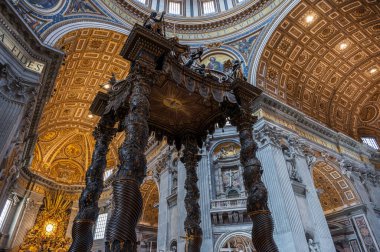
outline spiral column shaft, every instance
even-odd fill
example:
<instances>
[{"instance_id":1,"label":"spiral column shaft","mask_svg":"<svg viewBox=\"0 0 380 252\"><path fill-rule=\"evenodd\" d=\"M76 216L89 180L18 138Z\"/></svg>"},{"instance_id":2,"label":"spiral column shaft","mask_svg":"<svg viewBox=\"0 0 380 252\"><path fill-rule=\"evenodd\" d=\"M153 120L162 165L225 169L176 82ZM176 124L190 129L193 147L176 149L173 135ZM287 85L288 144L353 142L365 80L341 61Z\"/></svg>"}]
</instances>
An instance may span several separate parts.
<instances>
[{"instance_id":1,"label":"spiral column shaft","mask_svg":"<svg viewBox=\"0 0 380 252\"><path fill-rule=\"evenodd\" d=\"M119 252L135 252L137 248L136 234L135 229L142 211L143 203L141 194L139 187L145 175L146 165L146 158L144 152L148 142L149 130L147 121L149 116L149 110L150 106L148 98L150 91L150 86L147 79L143 77L144 73L140 71L140 66L135 66L135 70L131 73L129 77L132 87L132 92L129 101L129 112L125 120L125 130L126 138L119 151L120 166L113 184L113 198L115 205L114 211L107 226L106 235L106 251Z\"/></svg>"},{"instance_id":2,"label":"spiral column shaft","mask_svg":"<svg viewBox=\"0 0 380 252\"><path fill-rule=\"evenodd\" d=\"M273 220L267 204L268 200L268 192L261 178L263 171L260 161L256 158L257 145L253 139L252 126L255 121L252 117L250 113L241 111L234 119L238 129L241 146L240 160L243 167L243 176L245 188L248 194L247 199L247 211L253 223L252 232L252 241L255 248L258 252L277 252L278 250L273 238L273 228L274 230Z\"/></svg>"},{"instance_id":3,"label":"spiral column shaft","mask_svg":"<svg viewBox=\"0 0 380 252\"><path fill-rule=\"evenodd\" d=\"M106 157L110 142L111 142L116 132L116 129L114 129L115 121L113 113L109 113L109 114L102 116L98 124L93 133L93 135L96 141L94 150L93 152L91 164L86 173L86 186L83 190L79 200L79 210L73 224L72 233L73 241L69 250L69 252L88 252L91 250L93 242L93 229L99 212L98 201L103 189L103 176L106 166Z\"/></svg>"},{"instance_id":4,"label":"spiral column shaft","mask_svg":"<svg viewBox=\"0 0 380 252\"><path fill-rule=\"evenodd\" d=\"M186 235L186 252L199 252L202 244L202 230L200 226L201 221L200 208L198 201L200 196L199 191L197 184L198 179L196 170L197 170L198 161L200 160L200 156L198 154L198 149L197 145L196 140L192 138L187 138L184 143L185 147L183 152L183 156L181 160L185 165L186 171L185 190L186 188L185 205L187 215L184 223Z\"/></svg>"}]
</instances>

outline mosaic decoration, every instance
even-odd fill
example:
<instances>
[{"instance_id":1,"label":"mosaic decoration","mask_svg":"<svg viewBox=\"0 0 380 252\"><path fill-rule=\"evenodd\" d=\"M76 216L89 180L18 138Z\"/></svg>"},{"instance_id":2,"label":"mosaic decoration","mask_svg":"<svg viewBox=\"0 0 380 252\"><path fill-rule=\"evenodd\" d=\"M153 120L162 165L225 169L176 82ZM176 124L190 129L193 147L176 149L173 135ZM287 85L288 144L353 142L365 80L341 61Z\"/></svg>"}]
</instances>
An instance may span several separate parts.
<instances>
[{"instance_id":1,"label":"mosaic decoration","mask_svg":"<svg viewBox=\"0 0 380 252\"><path fill-rule=\"evenodd\" d=\"M72 0L68 1L58 0L20 0L18 1L12 1L12 3L23 19L34 31L39 36L51 27L58 23L70 21L73 22L87 20L100 21L104 21L118 23L115 19L113 19L111 14L102 8L97 1L83 0Z\"/></svg>"},{"instance_id":2,"label":"mosaic decoration","mask_svg":"<svg viewBox=\"0 0 380 252\"><path fill-rule=\"evenodd\" d=\"M65 14L67 15L77 13L93 13L100 14L101 12L96 6L95 4L88 0L72 0L70 5Z\"/></svg>"},{"instance_id":3,"label":"mosaic decoration","mask_svg":"<svg viewBox=\"0 0 380 252\"><path fill-rule=\"evenodd\" d=\"M223 72L225 62L229 60L233 60L233 58L225 54L216 53L214 54L210 53L212 54L208 54L201 62L201 64L205 64L208 69L219 71Z\"/></svg>"},{"instance_id":4,"label":"mosaic decoration","mask_svg":"<svg viewBox=\"0 0 380 252\"><path fill-rule=\"evenodd\" d=\"M26 2L37 8L42 9L51 9L58 5L59 2L61 2L61 0L26 0Z\"/></svg>"},{"instance_id":5,"label":"mosaic decoration","mask_svg":"<svg viewBox=\"0 0 380 252\"><path fill-rule=\"evenodd\" d=\"M217 146L214 150L213 154L213 158L214 160L219 159L234 158L239 157L240 150L240 146L238 144L230 142L226 143L223 143Z\"/></svg>"},{"instance_id":6,"label":"mosaic decoration","mask_svg":"<svg viewBox=\"0 0 380 252\"><path fill-rule=\"evenodd\" d=\"M254 45L260 31L258 31L253 35L249 37L244 38L238 41L234 42L230 44L229 45L237 49L241 54L244 57L245 61L248 61L248 59Z\"/></svg>"},{"instance_id":7,"label":"mosaic decoration","mask_svg":"<svg viewBox=\"0 0 380 252\"><path fill-rule=\"evenodd\" d=\"M365 246L366 251L371 252L377 252L380 250L379 249L378 245L377 245L366 219L364 215L360 215L358 216L354 216L353 219L356 229L359 234L359 236L362 241L363 246Z\"/></svg>"}]
</instances>

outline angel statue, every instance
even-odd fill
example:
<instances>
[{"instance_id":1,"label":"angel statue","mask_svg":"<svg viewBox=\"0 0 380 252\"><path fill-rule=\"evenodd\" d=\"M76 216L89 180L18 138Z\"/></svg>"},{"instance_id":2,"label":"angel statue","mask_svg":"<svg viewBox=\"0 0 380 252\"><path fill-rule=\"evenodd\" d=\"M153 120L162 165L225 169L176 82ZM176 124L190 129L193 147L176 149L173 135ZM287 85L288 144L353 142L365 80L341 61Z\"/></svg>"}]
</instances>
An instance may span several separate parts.
<instances>
[{"instance_id":1,"label":"angel statue","mask_svg":"<svg viewBox=\"0 0 380 252\"><path fill-rule=\"evenodd\" d=\"M149 29L158 34L163 35L163 18L166 12L164 10L162 13L159 19L157 17L157 12L154 12L154 11L150 14L149 18L146 19L143 25L144 27Z\"/></svg>"},{"instance_id":2,"label":"angel statue","mask_svg":"<svg viewBox=\"0 0 380 252\"><path fill-rule=\"evenodd\" d=\"M192 67L196 59L197 60L202 61L201 57L203 53L203 49L201 46L197 51L190 53L189 58L187 62L185 64L186 67Z\"/></svg>"}]
</instances>

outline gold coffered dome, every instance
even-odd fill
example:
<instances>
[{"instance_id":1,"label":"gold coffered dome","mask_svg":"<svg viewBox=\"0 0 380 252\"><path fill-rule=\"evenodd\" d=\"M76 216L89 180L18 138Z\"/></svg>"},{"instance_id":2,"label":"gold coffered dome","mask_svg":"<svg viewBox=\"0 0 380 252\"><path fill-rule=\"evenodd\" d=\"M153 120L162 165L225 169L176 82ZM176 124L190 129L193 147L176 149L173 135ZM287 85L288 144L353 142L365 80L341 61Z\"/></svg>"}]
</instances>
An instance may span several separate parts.
<instances>
[{"instance_id":1,"label":"gold coffered dome","mask_svg":"<svg viewBox=\"0 0 380 252\"><path fill-rule=\"evenodd\" d=\"M92 150L95 144L91 133L99 119L90 114L89 108L97 92L102 89L102 84L107 83L114 74L117 79L123 79L128 75L130 64L118 55L127 37L118 33L100 29L81 29L67 34L57 42L56 47L61 49L67 54L61 67L56 81L54 94L46 105L42 115L38 130L39 137L37 142L31 167L32 171L40 175L60 183L69 184L79 184L84 182L85 173L91 161ZM111 145L107 160L107 168L117 166L117 148L122 136L118 136Z\"/></svg>"}]
</instances>

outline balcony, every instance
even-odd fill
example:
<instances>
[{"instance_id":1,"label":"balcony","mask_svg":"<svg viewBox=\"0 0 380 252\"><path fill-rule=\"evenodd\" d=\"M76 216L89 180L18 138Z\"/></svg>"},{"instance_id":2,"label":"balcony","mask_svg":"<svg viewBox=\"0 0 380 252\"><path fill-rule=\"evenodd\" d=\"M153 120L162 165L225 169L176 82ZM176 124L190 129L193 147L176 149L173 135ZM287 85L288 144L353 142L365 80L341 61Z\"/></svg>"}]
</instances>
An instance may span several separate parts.
<instances>
[{"instance_id":1,"label":"balcony","mask_svg":"<svg viewBox=\"0 0 380 252\"><path fill-rule=\"evenodd\" d=\"M211 203L211 213L216 212L233 211L233 210L237 211L240 210L244 210L246 209L247 199L245 198L235 198L231 199L224 199L212 200Z\"/></svg>"}]
</instances>

